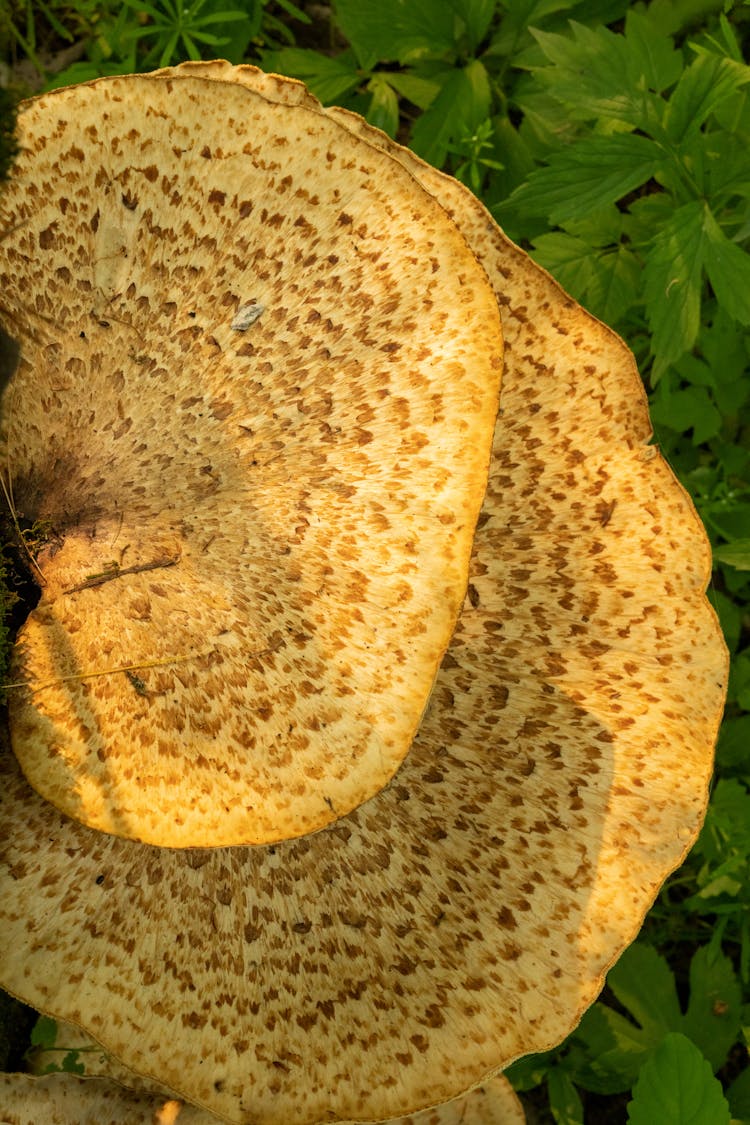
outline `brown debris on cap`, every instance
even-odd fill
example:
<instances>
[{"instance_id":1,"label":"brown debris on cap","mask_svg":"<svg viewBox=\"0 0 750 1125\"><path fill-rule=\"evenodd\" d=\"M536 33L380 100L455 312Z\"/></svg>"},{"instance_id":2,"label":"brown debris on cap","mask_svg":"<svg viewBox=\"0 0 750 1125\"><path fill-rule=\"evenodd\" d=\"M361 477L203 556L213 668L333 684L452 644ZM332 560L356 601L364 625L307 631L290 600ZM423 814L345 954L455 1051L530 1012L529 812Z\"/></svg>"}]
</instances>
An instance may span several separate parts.
<instances>
[{"instance_id":1,"label":"brown debris on cap","mask_svg":"<svg viewBox=\"0 0 750 1125\"><path fill-rule=\"evenodd\" d=\"M485 274L443 208L389 157L306 104L283 111L255 91L186 76L112 79L45 95L26 105L18 120L22 152L3 200L0 275L4 307L22 343L22 363L4 395L1 445L19 515L47 526L50 540L37 561L44 577L41 600L20 633L11 681L10 724L14 749L31 784L63 812L98 829L165 847L271 843L320 829L382 789L408 751L465 594L471 541L484 490L499 387L502 346L498 308Z\"/></svg>"},{"instance_id":2,"label":"brown debris on cap","mask_svg":"<svg viewBox=\"0 0 750 1125\"><path fill-rule=\"evenodd\" d=\"M122 1062L237 1123L304 1125L333 1119L374 1120L416 1112L476 1086L523 1054L549 1048L565 1037L600 990L605 972L636 932L662 881L682 859L701 825L726 679L726 654L717 622L704 596L710 552L691 503L652 446L643 392L630 354L620 340L576 305L500 231L469 192L421 164L354 117L338 116L408 166L450 210L482 259L501 303L507 350L502 409L495 435L489 483L474 542L468 596L417 737L393 782L371 800L320 833L270 847L177 853L109 838L67 820L29 788L8 755L0 809L0 983L36 1007L84 1026Z\"/></svg>"}]
</instances>

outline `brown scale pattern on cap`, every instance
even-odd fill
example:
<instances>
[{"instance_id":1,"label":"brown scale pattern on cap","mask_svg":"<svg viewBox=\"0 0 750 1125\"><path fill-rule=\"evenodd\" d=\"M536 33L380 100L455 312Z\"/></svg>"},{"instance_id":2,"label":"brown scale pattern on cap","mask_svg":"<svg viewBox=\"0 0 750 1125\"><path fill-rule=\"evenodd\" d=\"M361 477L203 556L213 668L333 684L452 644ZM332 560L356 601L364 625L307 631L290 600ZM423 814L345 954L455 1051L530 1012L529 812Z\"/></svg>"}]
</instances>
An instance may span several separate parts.
<instances>
[{"instance_id":1,"label":"brown scale pattern on cap","mask_svg":"<svg viewBox=\"0 0 750 1125\"><path fill-rule=\"evenodd\" d=\"M567 1034L600 990L605 971L636 932L663 879L682 859L702 820L726 676L726 653L704 593L709 558L705 537L687 498L653 448L638 375L623 344L564 295L542 270L508 242L471 195L412 159L349 115L346 123L387 147L443 200L482 258L502 303L508 360L488 490L475 539L468 596L417 739L390 787L322 833L271 847L178 854L103 837L64 819L27 787L10 758L1 811L4 985L38 1007L83 1025L119 1059L237 1122L305 1125L337 1118L376 1119L409 1112L466 1091L522 1054L551 1047Z\"/></svg>"},{"instance_id":2,"label":"brown scale pattern on cap","mask_svg":"<svg viewBox=\"0 0 750 1125\"><path fill-rule=\"evenodd\" d=\"M11 697L13 746L32 785L64 812L97 829L168 847L270 842L321 828L383 788L408 750L465 593L471 539L483 494L500 377L501 333L496 302L482 270L442 208L388 157L308 106L280 109L255 92L184 77L106 81L36 99L21 114L21 158L4 201L0 285L23 346L22 366L6 393L3 442L21 515L50 522L55 538L39 559L46 581L40 604L22 631L11 679L31 684ZM246 305L263 306L260 317L244 332L231 324Z\"/></svg>"}]
</instances>

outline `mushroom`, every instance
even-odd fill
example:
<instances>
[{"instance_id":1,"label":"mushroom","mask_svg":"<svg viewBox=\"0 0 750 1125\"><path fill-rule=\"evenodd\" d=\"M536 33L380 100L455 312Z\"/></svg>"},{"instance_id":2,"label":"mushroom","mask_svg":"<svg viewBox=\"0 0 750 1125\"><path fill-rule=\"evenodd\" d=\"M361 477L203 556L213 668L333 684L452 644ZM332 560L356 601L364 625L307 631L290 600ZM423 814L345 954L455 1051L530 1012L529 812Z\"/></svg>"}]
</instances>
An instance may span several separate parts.
<instances>
[{"instance_id":1,"label":"mushroom","mask_svg":"<svg viewBox=\"0 0 750 1125\"><path fill-rule=\"evenodd\" d=\"M437 202L388 156L306 105L278 108L252 91L185 76L175 104L173 79L134 77L57 92L28 103L19 123L22 154L2 206L2 301L22 345L23 361L3 397L2 449L17 507L26 519L49 527L49 542L35 561L44 581L40 601L21 631L14 662L10 725L13 748L31 785L63 812L98 830L172 847L268 843L321 829L366 800L390 780L411 744L465 594L471 542L486 481L501 369L500 319L493 291L465 241Z\"/></svg>"},{"instance_id":2,"label":"mushroom","mask_svg":"<svg viewBox=\"0 0 750 1125\"><path fill-rule=\"evenodd\" d=\"M0 1074L0 1098L3 1125L93 1125L219 1125L219 1119L207 1111L145 1091L128 1090L112 1080L80 1077L68 1074L57 1073L38 1078L23 1074ZM507 1079L499 1074L486 1084L447 1104L404 1118L387 1122L382 1125L524 1125L526 1118L520 1102Z\"/></svg>"},{"instance_id":3,"label":"mushroom","mask_svg":"<svg viewBox=\"0 0 750 1125\"><path fill-rule=\"evenodd\" d=\"M394 779L366 802L315 834L260 847L174 851L104 835L69 819L29 788L12 756L4 757L0 834L0 984L35 1007L83 1027L123 1064L232 1122L301 1125L335 1119L374 1120L416 1112L478 1085L523 1054L552 1047L569 1032L600 990L606 971L636 932L663 879L682 859L702 822L726 677L726 652L704 592L710 564L708 545L690 501L652 445L644 396L631 356L616 336L582 310L504 236L474 197L347 114L336 118L411 172L446 208L483 263L501 304L506 350L502 407L495 433L488 485L474 540L467 597L418 732ZM260 93L281 103L302 99L309 112L328 119L297 83L217 64L190 80L210 84L235 107L244 81L249 113ZM173 76L172 104L193 87Z\"/></svg>"}]
</instances>

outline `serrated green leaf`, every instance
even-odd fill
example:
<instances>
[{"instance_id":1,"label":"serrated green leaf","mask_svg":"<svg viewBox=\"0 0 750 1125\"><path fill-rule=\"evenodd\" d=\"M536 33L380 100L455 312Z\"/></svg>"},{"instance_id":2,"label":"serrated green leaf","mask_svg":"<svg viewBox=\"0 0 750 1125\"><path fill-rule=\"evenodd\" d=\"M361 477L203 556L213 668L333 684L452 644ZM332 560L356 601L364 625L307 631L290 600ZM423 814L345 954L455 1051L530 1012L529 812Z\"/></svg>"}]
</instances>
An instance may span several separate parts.
<instances>
[{"instance_id":1,"label":"serrated green leaf","mask_svg":"<svg viewBox=\"0 0 750 1125\"><path fill-rule=\"evenodd\" d=\"M562 286L577 300L583 301L592 275L592 262L594 255L592 249L585 241L563 232L550 232L533 240L534 251L533 256L536 261L551 273Z\"/></svg>"},{"instance_id":2,"label":"serrated green leaf","mask_svg":"<svg viewBox=\"0 0 750 1125\"><path fill-rule=\"evenodd\" d=\"M704 203L696 200L677 209L653 239L653 245L647 256L644 272L644 286L648 317L652 333L652 347L656 360L657 373L661 373L669 363L676 360L695 343L700 323L701 282L704 250Z\"/></svg>"},{"instance_id":3,"label":"serrated green leaf","mask_svg":"<svg viewBox=\"0 0 750 1125\"><path fill-rule=\"evenodd\" d=\"M623 39L604 27L592 29L571 20L572 37L531 28L531 31L546 57L554 65L534 71L538 81L547 87L553 96L566 104L576 116L583 119L604 116L619 119L632 124L641 122L640 98L632 86L628 72Z\"/></svg>"},{"instance_id":4,"label":"serrated green leaf","mask_svg":"<svg viewBox=\"0 0 750 1125\"><path fill-rule=\"evenodd\" d=\"M609 250L602 251L594 258L591 278L587 286L586 305L594 314L608 324L615 325L619 323L627 311L638 299L641 273L641 268L637 259L627 247L620 245Z\"/></svg>"},{"instance_id":5,"label":"serrated green leaf","mask_svg":"<svg viewBox=\"0 0 750 1125\"><path fill-rule=\"evenodd\" d=\"M660 151L652 141L645 137L627 134L605 137L591 136L550 156L548 166L532 173L524 185L514 193L512 202L527 209L531 214L548 216L551 222L557 224L584 217L594 209L613 203L649 180L659 168L661 161Z\"/></svg>"},{"instance_id":6,"label":"serrated green leaf","mask_svg":"<svg viewBox=\"0 0 750 1125\"><path fill-rule=\"evenodd\" d=\"M720 1083L712 1074L710 1064L704 1059L699 1050L685 1035L670 1032L643 1066L633 1092L633 1098L628 1107L628 1125L685 1125L730 1125L730 1111Z\"/></svg>"},{"instance_id":7,"label":"serrated green leaf","mask_svg":"<svg viewBox=\"0 0 750 1125\"><path fill-rule=\"evenodd\" d=\"M702 1052L716 1072L725 1063L728 1055L738 1036L741 1023L741 988L730 960L721 954L713 952L708 946L697 950L691 962L690 971L690 997L687 1011L684 1018L683 1031Z\"/></svg>"},{"instance_id":8,"label":"serrated green leaf","mask_svg":"<svg viewBox=\"0 0 750 1125\"><path fill-rule=\"evenodd\" d=\"M430 107L417 121L411 134L411 146L419 156L438 167L444 163L450 143L474 132L489 115L491 93L488 74L482 63L475 59L468 66L448 72L439 94Z\"/></svg>"},{"instance_id":9,"label":"serrated green leaf","mask_svg":"<svg viewBox=\"0 0 750 1125\"><path fill-rule=\"evenodd\" d=\"M651 90L661 92L672 86L679 78L683 69L682 53L676 49L670 36L661 33L647 12L642 12L631 8L626 15L625 35L628 51L631 56L631 75L635 70Z\"/></svg>"},{"instance_id":10,"label":"serrated green leaf","mask_svg":"<svg viewBox=\"0 0 750 1125\"><path fill-rule=\"evenodd\" d=\"M361 77L356 67L356 62L349 51L333 58L308 49L286 47L276 51L265 52L263 56L264 69L298 78L304 81L311 91L325 104L331 104L339 101L358 87L361 81Z\"/></svg>"},{"instance_id":11,"label":"serrated green leaf","mask_svg":"<svg viewBox=\"0 0 750 1125\"><path fill-rule=\"evenodd\" d=\"M714 549L714 557L717 561L731 566L739 570L750 571L750 539L742 539L730 544L723 545Z\"/></svg>"},{"instance_id":12,"label":"serrated green leaf","mask_svg":"<svg viewBox=\"0 0 750 1125\"><path fill-rule=\"evenodd\" d=\"M750 68L742 68L729 59L710 54L704 54L697 57L683 73L669 100L665 123L668 136L676 143L683 144L691 133L696 133L716 109L750 79Z\"/></svg>"},{"instance_id":13,"label":"serrated green leaf","mask_svg":"<svg viewBox=\"0 0 750 1125\"><path fill-rule=\"evenodd\" d=\"M557 1125L583 1125L584 1120L582 1103L571 1077L563 1067L557 1066L550 1070L547 1078L548 1092L550 1109Z\"/></svg>"},{"instance_id":14,"label":"serrated green leaf","mask_svg":"<svg viewBox=\"0 0 750 1125\"><path fill-rule=\"evenodd\" d=\"M363 68L370 69L378 62L391 61L405 62L415 52L436 53L440 56L454 52L454 13L448 0L380 0L376 3L364 3L360 0L336 0L335 7L337 23L354 50Z\"/></svg>"}]
</instances>

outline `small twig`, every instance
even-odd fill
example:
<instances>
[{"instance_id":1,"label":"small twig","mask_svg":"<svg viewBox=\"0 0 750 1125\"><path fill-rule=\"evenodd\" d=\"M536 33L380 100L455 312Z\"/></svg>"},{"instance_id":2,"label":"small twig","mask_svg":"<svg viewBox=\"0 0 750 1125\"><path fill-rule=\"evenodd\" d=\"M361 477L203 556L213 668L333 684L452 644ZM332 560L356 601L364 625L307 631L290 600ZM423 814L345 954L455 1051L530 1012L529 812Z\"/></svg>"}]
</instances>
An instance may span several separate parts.
<instances>
[{"instance_id":1,"label":"small twig","mask_svg":"<svg viewBox=\"0 0 750 1125\"><path fill-rule=\"evenodd\" d=\"M34 692L57 686L62 683L100 677L114 674L134 672L144 669L169 666L203 658L211 655L216 650L212 649L206 652L163 660L133 664L128 666L119 666L88 673L80 673L63 676L38 684L34 684L30 681L20 681L2 685L1 691L13 689L26 688Z\"/></svg>"},{"instance_id":2,"label":"small twig","mask_svg":"<svg viewBox=\"0 0 750 1125\"><path fill-rule=\"evenodd\" d=\"M101 572L88 576L83 582L64 590L63 595L102 585L109 581L122 577L129 574L139 573L156 569L171 567L180 561L180 555L172 557L163 557L144 564L139 564L124 568L115 563L112 567Z\"/></svg>"}]
</instances>

